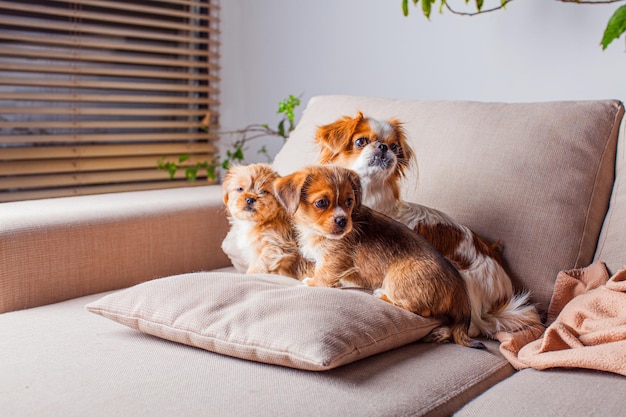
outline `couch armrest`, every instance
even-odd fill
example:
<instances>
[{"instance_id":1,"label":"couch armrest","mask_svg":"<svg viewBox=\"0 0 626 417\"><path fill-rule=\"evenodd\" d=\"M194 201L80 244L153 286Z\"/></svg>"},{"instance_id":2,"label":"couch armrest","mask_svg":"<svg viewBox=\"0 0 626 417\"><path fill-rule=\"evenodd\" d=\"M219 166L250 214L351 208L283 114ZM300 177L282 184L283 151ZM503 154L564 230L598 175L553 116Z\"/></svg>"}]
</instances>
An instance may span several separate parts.
<instances>
[{"instance_id":1,"label":"couch armrest","mask_svg":"<svg viewBox=\"0 0 626 417\"><path fill-rule=\"evenodd\" d=\"M228 229L220 185L194 187L38 200L0 204L0 313L48 304L85 295L127 287L147 280L170 275L230 266L229 260L220 248Z\"/></svg>"}]
</instances>

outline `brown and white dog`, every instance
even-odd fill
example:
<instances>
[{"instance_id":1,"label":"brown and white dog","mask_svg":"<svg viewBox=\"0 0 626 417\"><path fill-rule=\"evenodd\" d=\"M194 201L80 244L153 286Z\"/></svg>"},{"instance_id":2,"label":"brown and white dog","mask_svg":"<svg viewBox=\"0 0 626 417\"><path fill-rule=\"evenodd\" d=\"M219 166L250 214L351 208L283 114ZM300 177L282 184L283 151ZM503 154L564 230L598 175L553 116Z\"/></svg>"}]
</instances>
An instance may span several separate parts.
<instances>
[{"instance_id":1,"label":"brown and white dog","mask_svg":"<svg viewBox=\"0 0 626 417\"><path fill-rule=\"evenodd\" d=\"M445 325L434 330L430 340L441 342L451 339L457 344L475 348L486 348L481 342L471 339L468 335L470 320L470 304L464 281L457 270L423 238L411 231L402 224L361 204L361 185L359 177L355 172L338 166L321 165L308 167L276 180L274 185L275 195L292 218L297 232L299 248L303 256L315 263L313 276L305 280L307 285L334 287L341 285L340 281L369 289L386 301L422 316L440 319Z\"/></svg>"},{"instance_id":2,"label":"brown and white dog","mask_svg":"<svg viewBox=\"0 0 626 417\"><path fill-rule=\"evenodd\" d=\"M404 224L421 235L447 258L460 272L466 282L471 304L471 319L470 335L475 337L481 334L492 337L499 331L510 332L529 327L541 326L540 318L534 306L529 304L529 293L514 293L511 280L502 265L499 245L491 243L440 211L402 200L400 194L400 183L414 156L400 122L395 119L385 121L366 117L359 111L355 117L346 116L332 123L319 127L315 139L320 148L318 162L324 164L334 164L351 169L359 174L363 189L363 204L383 213Z\"/></svg>"},{"instance_id":3,"label":"brown and white dog","mask_svg":"<svg viewBox=\"0 0 626 417\"><path fill-rule=\"evenodd\" d=\"M290 218L273 194L273 183L280 176L267 164L259 163L257 164L232 166L225 174L222 185L224 202L231 227L222 244L222 248L238 271L250 274L273 273L300 279L305 273L307 262L300 256L295 235Z\"/></svg>"}]
</instances>

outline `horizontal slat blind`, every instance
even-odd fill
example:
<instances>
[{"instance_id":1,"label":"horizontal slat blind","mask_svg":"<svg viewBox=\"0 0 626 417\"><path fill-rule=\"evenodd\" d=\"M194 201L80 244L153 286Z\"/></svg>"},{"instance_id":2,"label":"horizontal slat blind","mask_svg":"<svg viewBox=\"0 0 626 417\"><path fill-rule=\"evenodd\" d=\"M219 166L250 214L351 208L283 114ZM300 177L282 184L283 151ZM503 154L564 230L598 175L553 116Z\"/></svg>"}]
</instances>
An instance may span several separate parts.
<instances>
[{"instance_id":1,"label":"horizontal slat blind","mask_svg":"<svg viewBox=\"0 0 626 417\"><path fill-rule=\"evenodd\" d=\"M121 191L189 186L182 173L173 180L168 180L168 174L157 169L157 163L163 156L171 160L182 154L192 155L185 163L191 165L211 158L216 153L215 136L201 129L201 121L209 119L212 129L218 126L218 6L214 0L0 0L0 202L29 199Z\"/></svg>"}]
</instances>

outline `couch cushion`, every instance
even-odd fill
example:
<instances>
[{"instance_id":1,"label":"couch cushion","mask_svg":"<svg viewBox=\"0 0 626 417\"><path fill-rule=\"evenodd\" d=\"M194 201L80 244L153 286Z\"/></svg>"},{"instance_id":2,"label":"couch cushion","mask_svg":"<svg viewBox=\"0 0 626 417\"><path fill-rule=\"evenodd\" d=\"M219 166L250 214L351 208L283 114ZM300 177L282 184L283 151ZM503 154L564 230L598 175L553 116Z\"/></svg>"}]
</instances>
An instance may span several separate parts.
<instances>
[{"instance_id":1,"label":"couch cushion","mask_svg":"<svg viewBox=\"0 0 626 417\"><path fill-rule=\"evenodd\" d=\"M496 342L486 341L488 352L451 344L441 345L417 342L328 371L313 372L233 358L161 339L129 328L87 312L83 306L102 298L102 293L42 307L0 314L0 350L3 358L0 362L0 409L6 416L124 416L147 415L158 417L209 415L234 417L259 415L288 416L312 414L329 416L338 415L350 417L415 415L443 416L451 414L469 400L513 373L512 366L499 354Z\"/></svg>"},{"instance_id":2,"label":"couch cushion","mask_svg":"<svg viewBox=\"0 0 626 417\"><path fill-rule=\"evenodd\" d=\"M419 169L419 187L415 170L409 173L403 189L405 199L439 209L488 238L501 241L504 246L504 258L516 287L530 289L540 310L544 312L550 300L555 279L559 271L585 266L591 263L611 192L617 131L623 111L622 103L615 100L532 103L497 103L393 100L389 99L346 96L320 96L310 100L296 128L275 160L274 166L280 174L286 174L315 161L316 149L314 139L316 127L361 110L368 116L387 119L394 117L403 122L417 157Z\"/></svg>"},{"instance_id":3,"label":"couch cushion","mask_svg":"<svg viewBox=\"0 0 626 417\"><path fill-rule=\"evenodd\" d=\"M592 371L569 369L555 369L544 371L528 369L519 372L501 383L493 387L461 409L455 416L460 417L486 417L566 416L572 417L581 416L617 416L624 414L624 398L623 394L626 390L626 378L616 374Z\"/></svg>"},{"instance_id":4,"label":"couch cushion","mask_svg":"<svg viewBox=\"0 0 626 417\"><path fill-rule=\"evenodd\" d=\"M240 358L308 370L328 370L418 340L440 324L437 320L423 318L385 302L364 291L353 288L340 289L309 287L292 278L276 275L246 275L213 272L181 275L149 281L107 296L86 306L88 310L135 329L169 340Z\"/></svg>"},{"instance_id":5,"label":"couch cushion","mask_svg":"<svg viewBox=\"0 0 626 417\"><path fill-rule=\"evenodd\" d=\"M604 262L609 270L611 274L616 273L621 267L626 266L626 121L622 120L617 148L615 175L615 182L610 202L610 206L602 229L595 258L595 260Z\"/></svg>"}]
</instances>

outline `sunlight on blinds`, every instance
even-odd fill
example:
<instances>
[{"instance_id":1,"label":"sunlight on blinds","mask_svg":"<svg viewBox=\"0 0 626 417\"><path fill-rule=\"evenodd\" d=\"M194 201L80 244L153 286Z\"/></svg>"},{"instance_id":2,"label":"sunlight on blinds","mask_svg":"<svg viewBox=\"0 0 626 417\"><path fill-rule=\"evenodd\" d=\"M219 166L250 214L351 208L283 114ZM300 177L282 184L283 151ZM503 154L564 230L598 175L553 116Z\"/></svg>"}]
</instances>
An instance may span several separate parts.
<instances>
[{"instance_id":1,"label":"sunlight on blinds","mask_svg":"<svg viewBox=\"0 0 626 417\"><path fill-rule=\"evenodd\" d=\"M216 151L216 137L200 129L200 121L209 113L211 125L217 125L219 21L217 5L211 0L32 0L0 1L0 202L27 199L184 186L191 185L182 176L170 181L166 173L156 169L157 161L165 156L192 155L187 164L209 159ZM205 178L196 184L206 184Z\"/></svg>"}]
</instances>

